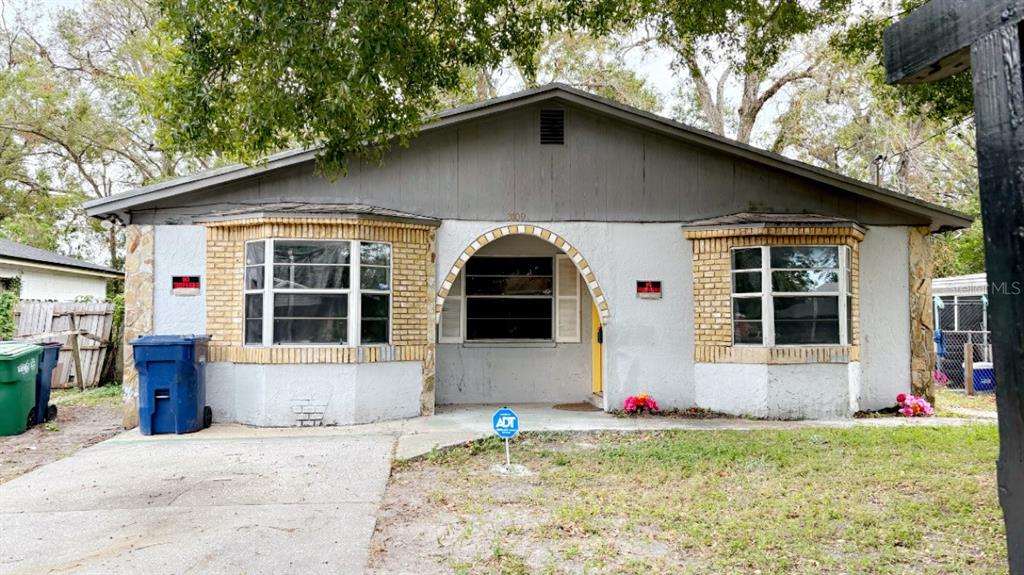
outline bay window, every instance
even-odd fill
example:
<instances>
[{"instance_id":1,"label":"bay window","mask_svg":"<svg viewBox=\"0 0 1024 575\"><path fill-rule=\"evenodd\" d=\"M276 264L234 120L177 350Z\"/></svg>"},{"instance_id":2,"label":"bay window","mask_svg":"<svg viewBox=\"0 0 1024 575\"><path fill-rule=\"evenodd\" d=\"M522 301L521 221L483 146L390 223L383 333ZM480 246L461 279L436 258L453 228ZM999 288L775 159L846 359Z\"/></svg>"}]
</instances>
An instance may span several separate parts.
<instances>
[{"instance_id":1,"label":"bay window","mask_svg":"<svg viewBox=\"0 0 1024 575\"><path fill-rule=\"evenodd\" d=\"M763 246L744 248L734 248L731 253L731 294L734 344L773 345L845 345L849 343L852 322L851 257L849 248L845 246Z\"/></svg>"},{"instance_id":2,"label":"bay window","mask_svg":"<svg viewBox=\"0 0 1024 575\"><path fill-rule=\"evenodd\" d=\"M391 246L385 243L336 240L270 239L247 242L245 249L244 296L244 342L248 345L350 345L387 344L390 338L391 282Z\"/></svg>"}]
</instances>

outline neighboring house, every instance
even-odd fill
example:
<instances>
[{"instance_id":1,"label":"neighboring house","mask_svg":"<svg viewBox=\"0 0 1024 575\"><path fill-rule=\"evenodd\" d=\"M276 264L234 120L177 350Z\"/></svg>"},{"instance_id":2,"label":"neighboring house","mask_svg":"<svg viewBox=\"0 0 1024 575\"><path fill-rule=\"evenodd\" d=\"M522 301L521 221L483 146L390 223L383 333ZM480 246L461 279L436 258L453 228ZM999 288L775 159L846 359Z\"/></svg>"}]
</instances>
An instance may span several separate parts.
<instances>
[{"instance_id":1,"label":"neighboring house","mask_svg":"<svg viewBox=\"0 0 1024 575\"><path fill-rule=\"evenodd\" d=\"M353 162L346 176L333 180L316 175L313 150L278 153L260 167L232 166L89 202L88 214L128 224L126 341L141 333L210 333L207 398L218 420L260 425L344 424L433 413L435 404L593 401L607 410L620 409L626 396L647 391L666 409L700 407L764 417L846 418L856 410L891 406L897 394L931 381L930 233L969 226L969 216L732 141L565 86L550 85L442 113L406 148L394 147L381 165ZM198 295L174 295L175 275L199 279Z\"/></svg>"},{"instance_id":2,"label":"neighboring house","mask_svg":"<svg viewBox=\"0 0 1024 575\"><path fill-rule=\"evenodd\" d=\"M45 250L0 238L0 284L5 289L9 288L16 280L20 281L20 299L32 300L72 301L81 298L90 298L101 301L106 298L107 280L124 278L123 272L114 269Z\"/></svg>"}]
</instances>

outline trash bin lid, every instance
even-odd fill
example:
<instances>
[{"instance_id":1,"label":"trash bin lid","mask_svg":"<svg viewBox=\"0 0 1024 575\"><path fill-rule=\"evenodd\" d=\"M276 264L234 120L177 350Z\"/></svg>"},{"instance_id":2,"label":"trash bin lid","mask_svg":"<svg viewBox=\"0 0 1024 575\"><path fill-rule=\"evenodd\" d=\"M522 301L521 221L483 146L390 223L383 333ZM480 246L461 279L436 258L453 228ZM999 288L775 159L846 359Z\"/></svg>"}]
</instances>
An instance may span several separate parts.
<instances>
[{"instance_id":1,"label":"trash bin lid","mask_svg":"<svg viewBox=\"0 0 1024 575\"><path fill-rule=\"evenodd\" d=\"M192 345L197 341L205 341L211 338L207 335L153 335L141 336L131 341L131 345L136 346L155 346L178 345Z\"/></svg>"},{"instance_id":2,"label":"trash bin lid","mask_svg":"<svg viewBox=\"0 0 1024 575\"><path fill-rule=\"evenodd\" d=\"M5 342L0 344L0 360L16 358L29 353L36 352L41 350L40 346L36 345L17 342Z\"/></svg>"}]
</instances>

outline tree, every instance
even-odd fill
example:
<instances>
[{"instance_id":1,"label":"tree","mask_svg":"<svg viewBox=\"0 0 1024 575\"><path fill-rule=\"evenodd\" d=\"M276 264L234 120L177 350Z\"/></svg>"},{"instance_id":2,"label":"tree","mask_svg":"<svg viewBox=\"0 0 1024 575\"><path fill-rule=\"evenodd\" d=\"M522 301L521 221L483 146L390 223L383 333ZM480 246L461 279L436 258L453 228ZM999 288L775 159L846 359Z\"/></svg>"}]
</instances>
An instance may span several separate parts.
<instances>
[{"instance_id":1,"label":"tree","mask_svg":"<svg viewBox=\"0 0 1024 575\"><path fill-rule=\"evenodd\" d=\"M637 22L649 31L649 39L674 51L677 65L687 76L686 92L692 91L692 96L682 98L689 105L676 110L682 120L703 125L712 132L725 136L732 132L738 141L749 144L758 118L770 100L788 86L811 78L817 64L816 60L803 58L792 48L804 37L840 21L850 4L850 0L820 0L814 3L795 0L727 0L712 2L677 0L668 3L643 0L638 5ZM738 102L729 101L728 88L734 80L738 83L740 97Z\"/></svg>"},{"instance_id":2,"label":"tree","mask_svg":"<svg viewBox=\"0 0 1024 575\"><path fill-rule=\"evenodd\" d=\"M659 93L649 86L645 79L628 65L624 56L625 47L618 36L611 35L597 37L586 33L561 32L549 35L545 40L535 60L536 78L531 82L529 78L523 78L528 83L542 84L555 81L564 83L649 112L659 112L663 104Z\"/></svg>"},{"instance_id":3,"label":"tree","mask_svg":"<svg viewBox=\"0 0 1024 575\"><path fill-rule=\"evenodd\" d=\"M437 108L441 94L465 88L466 71L494 68L509 60L532 75L533 58L552 10L546 4L513 0L437 0L429 2L381 2L374 0L354 0L343 5L327 0L159 0L168 37L179 47L172 55L171 66L159 78L163 104L156 113L167 131L165 141L178 143L201 156L221 152L250 162L285 146L321 146L320 163L324 168L342 169L350 153L374 158L390 140L408 141L430 111Z\"/></svg>"},{"instance_id":4,"label":"tree","mask_svg":"<svg viewBox=\"0 0 1024 575\"><path fill-rule=\"evenodd\" d=\"M771 150L859 179L872 182L902 193L976 214L978 194L976 153L973 123L967 120L951 124L948 120L918 115L916 106L905 105L893 87L876 84L871 76L879 67L875 54L854 62L825 41L816 47L821 63L814 76L814 81L793 95L786 110L776 119L777 133ZM937 236L934 255L936 276L984 271L980 224L976 221L970 229Z\"/></svg>"},{"instance_id":5,"label":"tree","mask_svg":"<svg viewBox=\"0 0 1024 575\"><path fill-rule=\"evenodd\" d=\"M5 15L0 25L0 44L6 48L0 55L0 161L4 184L0 190L0 231L19 240L52 249L60 244L83 256L96 236L102 236L110 265L119 266L119 228L86 218L78 205L85 199L102 197L195 169L202 164L165 151L156 142L156 126L144 108L151 90L151 79L162 66L167 47L154 32L157 17L153 8L141 0L90 0L79 10L61 10L54 19L52 34L41 34L26 12Z\"/></svg>"}]
</instances>

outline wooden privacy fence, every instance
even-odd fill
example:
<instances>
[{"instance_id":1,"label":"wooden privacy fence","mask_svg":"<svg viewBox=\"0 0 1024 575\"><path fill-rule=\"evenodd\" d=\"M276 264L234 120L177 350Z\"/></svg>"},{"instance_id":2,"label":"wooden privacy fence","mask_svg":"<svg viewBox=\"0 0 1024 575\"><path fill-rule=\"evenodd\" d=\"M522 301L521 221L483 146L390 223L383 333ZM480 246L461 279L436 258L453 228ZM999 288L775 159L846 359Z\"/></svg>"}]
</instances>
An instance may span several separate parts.
<instances>
[{"instance_id":1,"label":"wooden privacy fence","mask_svg":"<svg viewBox=\"0 0 1024 575\"><path fill-rule=\"evenodd\" d=\"M99 385L107 354L109 350L114 308L113 303L87 303L22 300L16 309L15 320L17 326L16 340L28 342L58 342L62 344L58 362L57 373L54 378L54 387L87 387ZM77 367L75 359L76 350L79 359Z\"/></svg>"}]
</instances>

